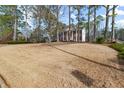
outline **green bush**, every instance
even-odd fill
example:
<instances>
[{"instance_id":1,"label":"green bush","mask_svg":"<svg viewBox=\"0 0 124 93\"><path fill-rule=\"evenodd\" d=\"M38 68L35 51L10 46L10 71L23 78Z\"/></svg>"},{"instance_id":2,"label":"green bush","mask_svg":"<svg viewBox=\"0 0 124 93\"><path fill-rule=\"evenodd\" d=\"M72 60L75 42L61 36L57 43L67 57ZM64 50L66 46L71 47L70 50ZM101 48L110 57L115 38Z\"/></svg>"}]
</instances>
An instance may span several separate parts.
<instances>
[{"instance_id":1,"label":"green bush","mask_svg":"<svg viewBox=\"0 0 124 93\"><path fill-rule=\"evenodd\" d=\"M118 56L120 56L118 57L124 59L124 51L120 52L119 52Z\"/></svg>"},{"instance_id":2,"label":"green bush","mask_svg":"<svg viewBox=\"0 0 124 93\"><path fill-rule=\"evenodd\" d=\"M114 45L113 43L111 47L120 52L124 51L124 44L115 43Z\"/></svg>"},{"instance_id":3,"label":"green bush","mask_svg":"<svg viewBox=\"0 0 124 93\"><path fill-rule=\"evenodd\" d=\"M118 56L120 58L124 59L124 44L115 43L114 45L113 43L111 47L118 51L119 51Z\"/></svg>"},{"instance_id":4,"label":"green bush","mask_svg":"<svg viewBox=\"0 0 124 93\"><path fill-rule=\"evenodd\" d=\"M96 39L96 43L101 44L105 42L105 39L103 37L99 37L97 38Z\"/></svg>"}]
</instances>

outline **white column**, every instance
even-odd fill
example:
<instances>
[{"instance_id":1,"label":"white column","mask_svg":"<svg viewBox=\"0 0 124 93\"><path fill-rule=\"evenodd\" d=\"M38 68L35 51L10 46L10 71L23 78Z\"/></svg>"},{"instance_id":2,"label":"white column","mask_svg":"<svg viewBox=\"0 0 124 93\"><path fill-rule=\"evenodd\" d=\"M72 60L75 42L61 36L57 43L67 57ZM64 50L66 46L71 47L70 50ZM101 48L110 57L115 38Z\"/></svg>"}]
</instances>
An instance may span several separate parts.
<instances>
[{"instance_id":1,"label":"white column","mask_svg":"<svg viewBox=\"0 0 124 93\"><path fill-rule=\"evenodd\" d=\"M86 39L85 35L86 37L85 29L82 29L82 42L85 42L85 37Z\"/></svg>"},{"instance_id":2,"label":"white column","mask_svg":"<svg viewBox=\"0 0 124 93\"><path fill-rule=\"evenodd\" d=\"M64 31L63 33L63 42L64 40Z\"/></svg>"},{"instance_id":3,"label":"white column","mask_svg":"<svg viewBox=\"0 0 124 93\"><path fill-rule=\"evenodd\" d=\"M66 39L68 42L68 32L66 32Z\"/></svg>"},{"instance_id":4,"label":"white column","mask_svg":"<svg viewBox=\"0 0 124 93\"><path fill-rule=\"evenodd\" d=\"M76 38L76 43L77 41L77 29L76 32L76 36L75 34Z\"/></svg>"},{"instance_id":5,"label":"white column","mask_svg":"<svg viewBox=\"0 0 124 93\"><path fill-rule=\"evenodd\" d=\"M73 30L72 33L72 42L74 40L73 37Z\"/></svg>"}]
</instances>

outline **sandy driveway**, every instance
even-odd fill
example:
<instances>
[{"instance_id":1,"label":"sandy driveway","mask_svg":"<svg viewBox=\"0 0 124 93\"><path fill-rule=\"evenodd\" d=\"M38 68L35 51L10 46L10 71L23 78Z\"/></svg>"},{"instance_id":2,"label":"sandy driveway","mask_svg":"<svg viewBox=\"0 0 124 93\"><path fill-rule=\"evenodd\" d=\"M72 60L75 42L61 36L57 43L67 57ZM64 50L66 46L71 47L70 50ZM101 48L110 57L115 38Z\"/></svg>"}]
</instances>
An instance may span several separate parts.
<instances>
[{"instance_id":1,"label":"sandy driveway","mask_svg":"<svg viewBox=\"0 0 124 93\"><path fill-rule=\"evenodd\" d=\"M116 57L117 53L116 51L112 49L105 46L100 45L88 44L75 44L55 45L49 46L46 44L29 44L25 45L9 45L2 47L0 47L0 87L124 87L124 71L123 67L124 65L119 65L119 62Z\"/></svg>"}]
</instances>

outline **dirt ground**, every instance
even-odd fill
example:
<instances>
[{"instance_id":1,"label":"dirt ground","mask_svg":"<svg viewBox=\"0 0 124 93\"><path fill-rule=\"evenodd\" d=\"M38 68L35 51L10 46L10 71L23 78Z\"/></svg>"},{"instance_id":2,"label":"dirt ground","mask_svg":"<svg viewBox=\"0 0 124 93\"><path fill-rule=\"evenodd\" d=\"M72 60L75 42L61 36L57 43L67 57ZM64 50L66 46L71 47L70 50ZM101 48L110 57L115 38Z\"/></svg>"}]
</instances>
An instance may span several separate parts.
<instances>
[{"instance_id":1,"label":"dirt ground","mask_svg":"<svg viewBox=\"0 0 124 93\"><path fill-rule=\"evenodd\" d=\"M72 87L70 88L77 87L124 87L124 64L120 64L120 62L117 58L117 52L114 50L106 46L94 44L80 43L81 44L77 43L78 44L50 44L52 45L46 44L32 44L12 45L0 46L0 87L10 87L15 88L36 87L36 88L43 87L51 88L58 87L62 88L65 87Z\"/></svg>"}]
</instances>

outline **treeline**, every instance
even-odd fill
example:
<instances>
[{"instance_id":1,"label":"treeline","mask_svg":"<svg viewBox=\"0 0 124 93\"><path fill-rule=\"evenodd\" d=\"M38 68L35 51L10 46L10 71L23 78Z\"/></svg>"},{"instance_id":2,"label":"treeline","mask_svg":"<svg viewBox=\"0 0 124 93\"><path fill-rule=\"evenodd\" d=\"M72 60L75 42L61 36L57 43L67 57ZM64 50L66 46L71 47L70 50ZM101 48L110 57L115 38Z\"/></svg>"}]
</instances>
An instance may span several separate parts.
<instances>
[{"instance_id":1,"label":"treeline","mask_svg":"<svg viewBox=\"0 0 124 93\"><path fill-rule=\"evenodd\" d=\"M117 5L111 5L113 6L107 5L88 5L77 5L74 6L70 5L66 6L58 5L18 5L20 6L12 5L1 5L0 8L0 33L1 41L4 40L11 40L16 41L21 38L18 37L21 36L22 36L22 39L29 41L35 39L37 43L38 42L39 42L45 37L55 38L57 42L58 40L59 42L59 32L60 32L64 31L67 26L69 27L69 31L70 31L72 26L73 26L78 30L76 30L80 38L80 29L81 29L85 28L87 32L87 41L89 42L96 41L97 37L97 31L99 30L103 30L102 33L103 33L103 37L105 40L105 42L110 42L108 41L115 42L116 38L114 37L116 36L115 29L115 18L117 15L115 12L116 7L117 9ZM68 20L67 20L69 24L68 25L61 22L60 19L63 15L68 15ZM100 8L104 8L105 10L105 19L100 13L98 16L97 12ZM100 29L100 25L102 21L102 24L105 24L105 28L104 26L103 29ZM111 24L111 30L109 30L109 23L112 23ZM75 19L71 16L74 15L77 17ZM19 32L23 32L23 35L18 35L21 33ZM67 14L66 14L65 10L68 10ZM110 16L112 19L112 21L110 22ZM76 19L77 23L73 21L75 21ZM110 13L110 12L112 12L111 16ZM80 39L78 38L78 42ZM92 35L90 34L93 33ZM24 34L24 39L23 37Z\"/></svg>"}]
</instances>

